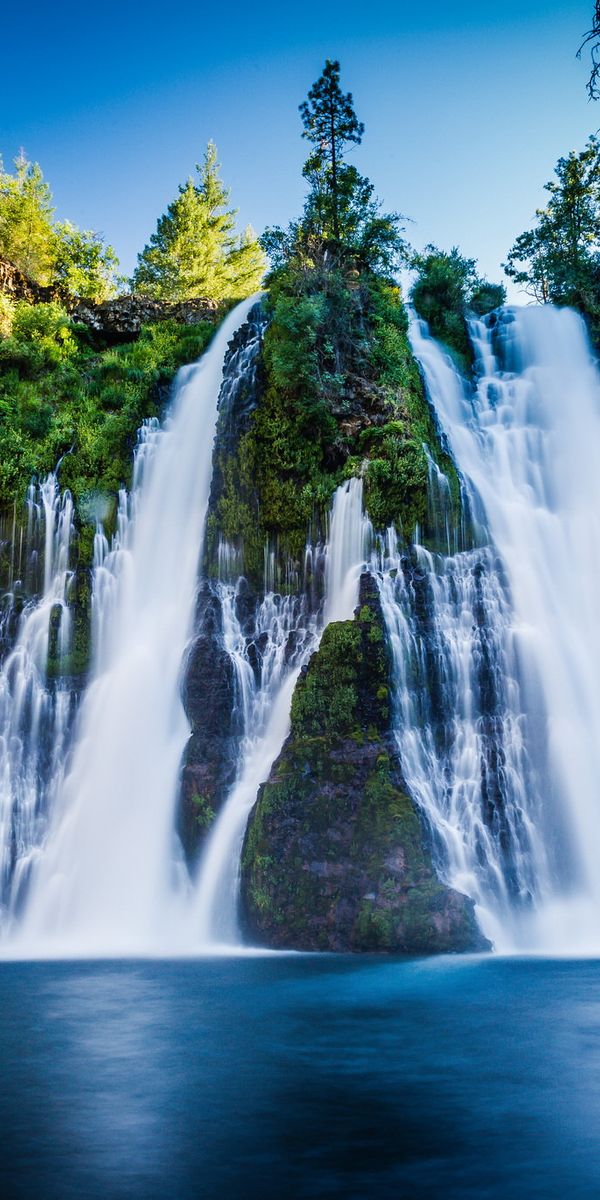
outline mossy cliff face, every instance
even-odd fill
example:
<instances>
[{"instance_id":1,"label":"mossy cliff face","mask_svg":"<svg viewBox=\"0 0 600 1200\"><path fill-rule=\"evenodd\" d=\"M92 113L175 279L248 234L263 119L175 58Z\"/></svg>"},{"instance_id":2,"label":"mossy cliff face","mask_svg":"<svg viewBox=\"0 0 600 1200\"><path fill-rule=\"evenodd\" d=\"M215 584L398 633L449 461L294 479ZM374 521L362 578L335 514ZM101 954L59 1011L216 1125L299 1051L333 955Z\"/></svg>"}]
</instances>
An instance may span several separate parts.
<instances>
[{"instance_id":1,"label":"mossy cliff face","mask_svg":"<svg viewBox=\"0 0 600 1200\"><path fill-rule=\"evenodd\" d=\"M277 948L428 953L482 949L487 945L476 925L471 901L441 883L435 874L424 828L404 786L391 729L388 653L376 585L370 576L362 576L360 604L354 621L329 625L318 650L298 682L292 706L291 733L252 812L245 839L242 860L242 921L249 940Z\"/></svg>"},{"instance_id":2,"label":"mossy cliff face","mask_svg":"<svg viewBox=\"0 0 600 1200\"><path fill-rule=\"evenodd\" d=\"M265 307L269 322L257 371L256 404L245 411L237 442L221 446L217 455L218 488L213 489L211 546L216 546L219 535L240 550L244 572L256 587L261 584L265 543L275 550L281 578L301 562L309 528L322 535L333 492L346 477L363 475L365 502L374 525L382 530L393 522L410 541L416 524L427 534L427 459L423 444L450 478L458 513L459 489L454 467L441 446L407 336L407 315L398 289L374 274L313 265L312 269L288 267L273 277Z\"/></svg>"}]
</instances>

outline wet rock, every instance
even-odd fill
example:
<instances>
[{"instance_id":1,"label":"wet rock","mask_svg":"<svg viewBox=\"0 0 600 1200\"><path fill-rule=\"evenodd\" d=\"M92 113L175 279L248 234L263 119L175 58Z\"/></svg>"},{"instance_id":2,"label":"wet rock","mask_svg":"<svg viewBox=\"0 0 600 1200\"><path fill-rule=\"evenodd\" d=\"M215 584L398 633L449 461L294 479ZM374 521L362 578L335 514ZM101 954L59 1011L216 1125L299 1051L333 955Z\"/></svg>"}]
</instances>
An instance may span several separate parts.
<instances>
[{"instance_id":1,"label":"wet rock","mask_svg":"<svg viewBox=\"0 0 600 1200\"><path fill-rule=\"evenodd\" d=\"M235 703L235 683L233 665L222 643L221 603L208 584L204 584L199 598L196 636L189 650L185 669L183 702L192 730L185 752L182 769L178 826L185 852L190 863L195 860L229 789L234 781L240 732Z\"/></svg>"},{"instance_id":2,"label":"wet rock","mask_svg":"<svg viewBox=\"0 0 600 1200\"><path fill-rule=\"evenodd\" d=\"M252 812L245 839L242 860L242 918L247 937L271 947L317 950L429 953L483 949L487 944L478 930L471 901L439 881L434 869L427 831L406 791L392 733L389 688L390 664L376 584L367 574L361 580L360 604L354 621L329 625L318 650L299 679L292 707L291 733Z\"/></svg>"}]
</instances>

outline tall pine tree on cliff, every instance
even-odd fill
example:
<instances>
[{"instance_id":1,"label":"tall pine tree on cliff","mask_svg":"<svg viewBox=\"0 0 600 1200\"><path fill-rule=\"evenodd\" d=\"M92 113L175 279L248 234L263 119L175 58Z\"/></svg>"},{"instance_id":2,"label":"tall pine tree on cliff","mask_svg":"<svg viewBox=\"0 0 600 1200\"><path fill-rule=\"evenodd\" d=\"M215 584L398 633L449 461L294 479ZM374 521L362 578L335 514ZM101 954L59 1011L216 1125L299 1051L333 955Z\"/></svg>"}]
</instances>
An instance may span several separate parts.
<instances>
[{"instance_id":1,"label":"tall pine tree on cliff","mask_svg":"<svg viewBox=\"0 0 600 1200\"><path fill-rule=\"evenodd\" d=\"M324 192L329 200L329 212L326 216L326 224L330 224L330 231L337 241L340 237L340 209L341 195L344 186L342 160L349 146L361 144L364 127L354 112L352 93L342 93L340 85L340 62L327 59L321 76L309 91L308 98L299 106L304 130L302 136L312 143L314 148L304 168L306 178L321 176L324 182Z\"/></svg>"},{"instance_id":2,"label":"tall pine tree on cliff","mask_svg":"<svg viewBox=\"0 0 600 1200\"><path fill-rule=\"evenodd\" d=\"M202 166L197 166L198 180L190 179L179 187L179 194L158 221L156 230L149 243L138 257L138 264L132 280L135 291L154 298L179 301L199 297L215 300L244 298L259 288L265 269L265 257L254 234L249 226L241 236L235 234L236 211L228 208L230 194L220 179L216 146L209 141Z\"/></svg>"}]
</instances>

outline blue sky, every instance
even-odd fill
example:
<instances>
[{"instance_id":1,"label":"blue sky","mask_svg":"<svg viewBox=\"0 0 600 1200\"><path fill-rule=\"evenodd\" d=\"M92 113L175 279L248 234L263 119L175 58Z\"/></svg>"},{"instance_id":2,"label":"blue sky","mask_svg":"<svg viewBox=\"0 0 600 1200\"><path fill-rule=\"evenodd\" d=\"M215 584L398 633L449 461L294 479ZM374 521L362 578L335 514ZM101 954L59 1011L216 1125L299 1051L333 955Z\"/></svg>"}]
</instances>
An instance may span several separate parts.
<instances>
[{"instance_id":1,"label":"blue sky","mask_svg":"<svg viewBox=\"0 0 600 1200\"><path fill-rule=\"evenodd\" d=\"M500 5L431 2L421 8L403 3L310 0L285 6L266 0L241 3L114 3L88 7L67 1L58 6L32 4L19 16L14 5L3 16L3 50L0 83L0 149L7 163L22 144L31 158L39 160L52 187L59 216L104 233L130 272L158 217L201 156L208 138L214 138L241 224L283 224L299 213L304 193L301 166L305 154L297 108L328 56L341 59L343 85L354 93L356 110L366 126L365 139L352 160L372 179L384 204L410 216L409 237L419 247L432 240L444 248L456 244L494 278L515 236L528 226L558 155L581 145L600 124L600 105L589 104L585 90L587 67L574 54L591 17L592 2L560 3L555 0L506 0Z\"/></svg>"}]
</instances>

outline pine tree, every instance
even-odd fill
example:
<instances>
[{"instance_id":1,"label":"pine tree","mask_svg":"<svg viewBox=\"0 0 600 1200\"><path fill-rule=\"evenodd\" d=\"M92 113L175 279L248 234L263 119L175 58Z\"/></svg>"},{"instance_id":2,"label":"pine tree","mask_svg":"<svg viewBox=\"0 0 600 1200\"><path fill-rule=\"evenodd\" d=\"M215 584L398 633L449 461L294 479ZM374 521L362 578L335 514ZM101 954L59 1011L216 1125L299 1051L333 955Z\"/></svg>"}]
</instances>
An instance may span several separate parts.
<instances>
[{"instance_id":1,"label":"pine tree","mask_svg":"<svg viewBox=\"0 0 600 1200\"><path fill-rule=\"evenodd\" d=\"M318 176L322 177L324 185L321 190L329 199L329 212L325 218L330 220L332 236L337 240L340 236L340 201L342 188L341 171L342 160L347 146L361 143L365 127L356 117L351 93L344 94L340 87L340 62L327 59L321 76L309 91L308 99L299 106L304 129L303 136L315 146L304 168L304 175L315 183Z\"/></svg>"},{"instance_id":2,"label":"pine tree","mask_svg":"<svg viewBox=\"0 0 600 1200\"><path fill-rule=\"evenodd\" d=\"M197 166L198 183L191 178L179 188L179 194L158 221L156 231L138 258L138 264L132 280L134 290L157 299L182 300L198 297L216 300L242 298L259 288L265 269L264 255L252 231L247 229L241 237L235 235L236 211L228 208L230 194L220 179L216 146L209 141L202 166Z\"/></svg>"}]
</instances>

